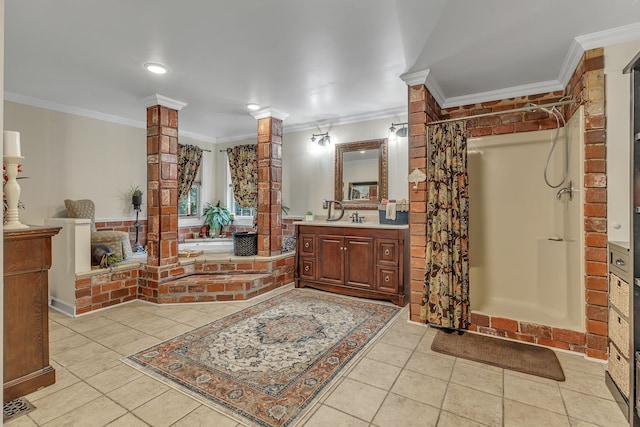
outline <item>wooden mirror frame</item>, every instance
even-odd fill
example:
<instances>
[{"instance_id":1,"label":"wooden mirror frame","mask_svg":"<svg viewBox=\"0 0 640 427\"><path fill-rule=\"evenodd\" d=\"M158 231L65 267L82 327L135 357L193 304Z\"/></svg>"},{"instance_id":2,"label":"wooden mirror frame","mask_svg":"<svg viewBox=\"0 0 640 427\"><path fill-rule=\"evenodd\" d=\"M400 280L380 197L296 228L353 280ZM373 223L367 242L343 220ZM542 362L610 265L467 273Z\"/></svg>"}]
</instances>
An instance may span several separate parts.
<instances>
[{"instance_id":1,"label":"wooden mirror frame","mask_svg":"<svg viewBox=\"0 0 640 427\"><path fill-rule=\"evenodd\" d=\"M384 139L379 139L337 144L335 148L334 185L334 199L343 202L344 209L352 209L377 210L382 199L387 199L388 185L388 143L386 138ZM367 150L378 149L378 180L379 186L378 199L374 200L361 201L343 200L344 179L343 166L343 157L345 152Z\"/></svg>"}]
</instances>

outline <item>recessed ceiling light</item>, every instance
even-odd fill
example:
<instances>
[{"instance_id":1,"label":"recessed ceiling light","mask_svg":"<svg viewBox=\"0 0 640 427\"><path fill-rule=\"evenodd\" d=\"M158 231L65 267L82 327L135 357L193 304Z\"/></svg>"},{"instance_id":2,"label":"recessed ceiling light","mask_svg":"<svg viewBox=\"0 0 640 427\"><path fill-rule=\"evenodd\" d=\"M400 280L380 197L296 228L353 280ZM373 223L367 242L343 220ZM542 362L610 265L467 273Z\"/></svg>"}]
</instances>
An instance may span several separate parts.
<instances>
[{"instance_id":1,"label":"recessed ceiling light","mask_svg":"<svg viewBox=\"0 0 640 427\"><path fill-rule=\"evenodd\" d=\"M155 74L164 74L168 71L167 67L161 64L157 63L145 63L144 66L147 70Z\"/></svg>"},{"instance_id":2,"label":"recessed ceiling light","mask_svg":"<svg viewBox=\"0 0 640 427\"><path fill-rule=\"evenodd\" d=\"M259 105L255 103L249 103L247 104L246 105L247 109L254 111L259 110L261 108L260 105Z\"/></svg>"}]
</instances>

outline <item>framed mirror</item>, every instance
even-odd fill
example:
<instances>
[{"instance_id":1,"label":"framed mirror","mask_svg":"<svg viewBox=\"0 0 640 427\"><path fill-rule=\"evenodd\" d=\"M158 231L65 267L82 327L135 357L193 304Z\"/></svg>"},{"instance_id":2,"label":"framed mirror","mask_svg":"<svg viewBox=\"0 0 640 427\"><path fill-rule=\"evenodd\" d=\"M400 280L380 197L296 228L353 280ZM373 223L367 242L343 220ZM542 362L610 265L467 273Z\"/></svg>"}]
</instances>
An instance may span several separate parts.
<instances>
[{"instance_id":1,"label":"framed mirror","mask_svg":"<svg viewBox=\"0 0 640 427\"><path fill-rule=\"evenodd\" d=\"M345 209L377 209L382 199L387 199L388 177L387 139L378 139L340 144L337 144L335 150L335 168L334 199L343 202Z\"/></svg>"}]
</instances>

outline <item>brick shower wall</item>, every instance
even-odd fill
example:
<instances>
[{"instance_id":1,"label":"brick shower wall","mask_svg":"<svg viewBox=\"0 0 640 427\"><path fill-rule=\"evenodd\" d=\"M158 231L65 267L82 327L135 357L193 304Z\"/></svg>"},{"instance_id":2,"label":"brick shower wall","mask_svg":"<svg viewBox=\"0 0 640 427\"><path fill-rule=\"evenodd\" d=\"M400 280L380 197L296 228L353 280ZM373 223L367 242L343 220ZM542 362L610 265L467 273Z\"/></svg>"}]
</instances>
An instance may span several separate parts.
<instances>
[{"instance_id":1,"label":"brick shower wall","mask_svg":"<svg viewBox=\"0 0 640 427\"><path fill-rule=\"evenodd\" d=\"M561 329L472 313L472 329L489 334L502 336L585 353L591 357L607 359L607 312L608 290L607 284L606 225L606 157L604 93L604 62L603 49L595 49L585 52L565 91L548 93L463 106L441 110L424 85L409 87L409 124L410 130L409 171L418 168L426 173L426 156L427 150L426 123L447 118L455 118L522 107L528 102L541 104L557 101L567 94L585 105L584 165L585 169L584 181L585 193L584 215L585 241L586 333ZM410 319L419 322L424 282L426 247L426 183L419 183L417 191L410 190L410 230L411 270ZM556 121L545 112L530 112L511 113L469 120L467 126L470 136L496 135L556 128ZM564 108L565 117L570 118L580 105L580 102Z\"/></svg>"},{"instance_id":2,"label":"brick shower wall","mask_svg":"<svg viewBox=\"0 0 640 427\"><path fill-rule=\"evenodd\" d=\"M135 220L124 220L120 221L98 221L95 223L97 231L123 231L129 233L129 239L132 245L135 241ZM142 246L146 246L147 220L140 220L139 235L139 241Z\"/></svg>"}]
</instances>

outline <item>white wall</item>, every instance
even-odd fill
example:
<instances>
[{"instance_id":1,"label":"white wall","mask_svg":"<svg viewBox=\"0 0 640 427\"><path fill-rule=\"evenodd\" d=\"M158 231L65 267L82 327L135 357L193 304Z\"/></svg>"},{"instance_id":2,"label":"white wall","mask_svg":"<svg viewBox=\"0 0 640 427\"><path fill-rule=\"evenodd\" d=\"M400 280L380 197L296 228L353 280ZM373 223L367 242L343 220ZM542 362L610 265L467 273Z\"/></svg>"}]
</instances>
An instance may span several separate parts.
<instances>
[{"instance_id":1,"label":"white wall","mask_svg":"<svg viewBox=\"0 0 640 427\"><path fill-rule=\"evenodd\" d=\"M374 139L386 138L392 121L397 122L406 121L406 117L394 117L341 125L337 125L330 128L321 127L322 132L329 131L332 143L328 148L319 147L310 142L311 133L318 133L318 129L292 132L287 132L286 119L284 123L283 148L283 180L282 203L291 208L289 215L303 215L309 210L313 212L319 220L325 217L327 211L322 209L322 199L334 199L334 160L336 144ZM398 138L397 143L389 143L388 152L389 167L388 172L389 183L388 194L390 199L408 198L408 138ZM216 173L221 174L226 161L226 155L217 151L230 146L256 143L256 138L216 145ZM377 222L379 217L377 211L363 211L366 221ZM223 194L224 188L220 188L216 193ZM219 174L216 182L222 183Z\"/></svg>"},{"instance_id":2,"label":"white wall","mask_svg":"<svg viewBox=\"0 0 640 427\"><path fill-rule=\"evenodd\" d=\"M630 143L631 139L630 116L630 74L622 74L622 70L640 50L640 40L605 47L604 51L605 59L605 73L606 109L607 121L606 125L607 157L607 196L608 240L613 241L628 241L630 234L630 181Z\"/></svg>"},{"instance_id":3,"label":"white wall","mask_svg":"<svg viewBox=\"0 0 640 427\"><path fill-rule=\"evenodd\" d=\"M96 203L96 220L134 218L135 214L130 203L129 188L135 184L146 190L146 130L142 129L11 102L4 102L4 117L5 129L20 131L22 153L25 158L20 176L29 177L19 181L22 189L21 199L26 209L19 212L21 222L29 224L43 224L45 218L59 216L65 212L64 199L90 198ZM211 149L211 144L180 136L180 143L196 144L204 148ZM203 178L212 180L212 164ZM146 218L146 202L140 217ZM205 161L211 161L211 153L206 153Z\"/></svg>"}]
</instances>

